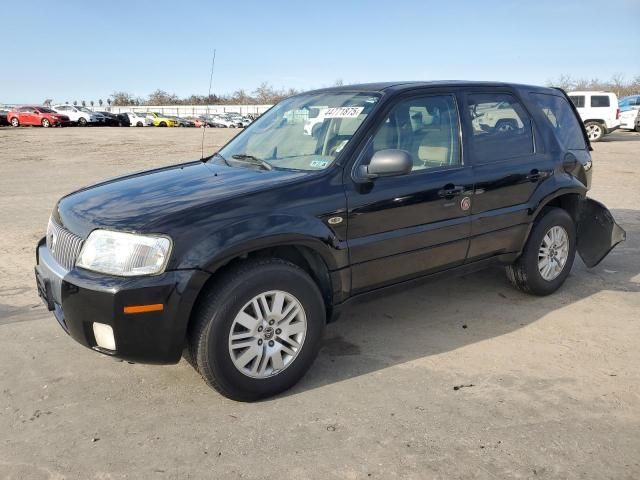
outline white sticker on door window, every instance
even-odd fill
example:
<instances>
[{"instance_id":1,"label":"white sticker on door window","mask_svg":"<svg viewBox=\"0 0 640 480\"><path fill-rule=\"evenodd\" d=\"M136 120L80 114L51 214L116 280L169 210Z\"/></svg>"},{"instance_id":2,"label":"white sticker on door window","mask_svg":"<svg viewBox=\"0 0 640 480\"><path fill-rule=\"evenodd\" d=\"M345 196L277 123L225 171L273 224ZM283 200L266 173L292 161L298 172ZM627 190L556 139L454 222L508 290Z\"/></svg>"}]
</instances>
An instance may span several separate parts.
<instances>
[{"instance_id":1,"label":"white sticker on door window","mask_svg":"<svg viewBox=\"0 0 640 480\"><path fill-rule=\"evenodd\" d=\"M324 114L324 118L357 118L361 114L365 107L335 107L333 108L328 108Z\"/></svg>"}]
</instances>

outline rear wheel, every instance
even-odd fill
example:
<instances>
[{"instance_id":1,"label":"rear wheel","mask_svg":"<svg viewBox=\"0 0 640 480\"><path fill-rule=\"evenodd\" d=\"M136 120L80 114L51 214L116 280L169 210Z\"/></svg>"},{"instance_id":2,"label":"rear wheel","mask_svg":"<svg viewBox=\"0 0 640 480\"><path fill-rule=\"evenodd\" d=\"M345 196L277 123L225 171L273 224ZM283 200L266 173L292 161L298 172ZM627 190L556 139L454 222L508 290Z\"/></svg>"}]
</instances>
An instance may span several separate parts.
<instances>
[{"instance_id":1,"label":"rear wheel","mask_svg":"<svg viewBox=\"0 0 640 480\"><path fill-rule=\"evenodd\" d=\"M136 127L143 127L143 123L139 121L136 123Z\"/></svg>"},{"instance_id":2,"label":"rear wheel","mask_svg":"<svg viewBox=\"0 0 640 480\"><path fill-rule=\"evenodd\" d=\"M19 127L20 123L17 117L13 117L10 122L13 127Z\"/></svg>"},{"instance_id":3,"label":"rear wheel","mask_svg":"<svg viewBox=\"0 0 640 480\"><path fill-rule=\"evenodd\" d=\"M562 285L569 274L575 257L576 245L575 225L573 219L565 210L557 208L550 208L534 225L522 254L514 263L506 268L508 278L516 288L525 292L541 296L548 295L554 292Z\"/></svg>"},{"instance_id":4,"label":"rear wheel","mask_svg":"<svg viewBox=\"0 0 640 480\"><path fill-rule=\"evenodd\" d=\"M584 125L587 132L589 140L592 142L597 142L601 140L605 133L605 128L601 123L597 122L588 122Z\"/></svg>"},{"instance_id":5,"label":"rear wheel","mask_svg":"<svg viewBox=\"0 0 640 480\"><path fill-rule=\"evenodd\" d=\"M163 121L159 123L159 127L167 127L167 124Z\"/></svg>"},{"instance_id":6,"label":"rear wheel","mask_svg":"<svg viewBox=\"0 0 640 480\"><path fill-rule=\"evenodd\" d=\"M50 121L48 119L44 118L41 122L42 127L47 128L51 126Z\"/></svg>"},{"instance_id":7,"label":"rear wheel","mask_svg":"<svg viewBox=\"0 0 640 480\"><path fill-rule=\"evenodd\" d=\"M226 397L242 401L252 401L275 395L293 386L311 366L318 352L325 325L325 307L319 288L306 272L291 263L278 259L248 260L224 275L208 291L199 306L189 336L189 355L206 382Z\"/></svg>"},{"instance_id":8,"label":"rear wheel","mask_svg":"<svg viewBox=\"0 0 640 480\"><path fill-rule=\"evenodd\" d=\"M81 117L78 121L78 125L82 127L86 127L87 125L87 120L85 118Z\"/></svg>"}]
</instances>

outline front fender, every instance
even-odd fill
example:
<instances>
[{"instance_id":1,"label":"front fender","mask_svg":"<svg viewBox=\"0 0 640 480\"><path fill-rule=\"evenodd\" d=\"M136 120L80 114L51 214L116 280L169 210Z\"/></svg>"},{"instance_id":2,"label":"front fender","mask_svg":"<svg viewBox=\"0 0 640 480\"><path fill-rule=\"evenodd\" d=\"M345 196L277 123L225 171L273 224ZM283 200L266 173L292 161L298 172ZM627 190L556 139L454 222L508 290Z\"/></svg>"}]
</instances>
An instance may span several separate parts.
<instances>
[{"instance_id":1,"label":"front fender","mask_svg":"<svg viewBox=\"0 0 640 480\"><path fill-rule=\"evenodd\" d=\"M182 260L179 268L192 268L196 266L206 271L213 272L226 263L242 254L261 249L284 245L298 245L308 247L321 256L330 271L337 270L348 266L348 253L346 241L340 239L338 235L318 218L285 214L273 214L242 219L221 228L203 237L201 241L192 247Z\"/></svg>"},{"instance_id":2,"label":"front fender","mask_svg":"<svg viewBox=\"0 0 640 480\"><path fill-rule=\"evenodd\" d=\"M599 264L615 246L622 242L626 239L626 232L615 221L610 211L601 203L589 198L585 198L581 203L580 208L577 227L577 249L579 254L587 267L591 268Z\"/></svg>"}]
</instances>

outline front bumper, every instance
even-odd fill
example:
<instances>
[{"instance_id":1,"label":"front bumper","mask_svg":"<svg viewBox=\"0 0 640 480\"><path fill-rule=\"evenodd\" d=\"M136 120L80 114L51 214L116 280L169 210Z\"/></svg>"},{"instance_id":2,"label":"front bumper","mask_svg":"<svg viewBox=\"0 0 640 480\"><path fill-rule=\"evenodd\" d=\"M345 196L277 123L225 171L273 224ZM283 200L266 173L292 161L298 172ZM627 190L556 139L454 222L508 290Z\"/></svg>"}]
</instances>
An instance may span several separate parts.
<instances>
[{"instance_id":1,"label":"front bumper","mask_svg":"<svg viewBox=\"0 0 640 480\"><path fill-rule=\"evenodd\" d=\"M163 364L177 363L180 359L184 345L189 317L198 293L210 275L199 270L183 270L166 272L160 275L143 277L115 277L78 269L66 270L55 261L42 238L37 247L37 263L35 269L38 291L48 309L52 312L61 326L74 340L87 347L108 355L130 361L142 363ZM93 322L111 325L115 341L116 350L106 350L98 346L93 331ZM124 306L162 304L164 310L144 313L124 314Z\"/></svg>"}]
</instances>

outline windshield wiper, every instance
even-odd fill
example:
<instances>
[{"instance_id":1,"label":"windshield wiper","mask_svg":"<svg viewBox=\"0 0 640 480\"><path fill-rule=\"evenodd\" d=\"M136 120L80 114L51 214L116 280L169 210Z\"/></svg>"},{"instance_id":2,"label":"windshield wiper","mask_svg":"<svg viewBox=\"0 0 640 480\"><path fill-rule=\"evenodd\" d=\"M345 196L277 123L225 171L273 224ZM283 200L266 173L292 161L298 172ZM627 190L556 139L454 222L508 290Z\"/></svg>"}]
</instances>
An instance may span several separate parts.
<instances>
[{"instance_id":1,"label":"windshield wiper","mask_svg":"<svg viewBox=\"0 0 640 480\"><path fill-rule=\"evenodd\" d=\"M236 154L232 155L233 159L260 166L266 170L273 170L274 166L265 160L256 157L252 155L242 154Z\"/></svg>"}]
</instances>

